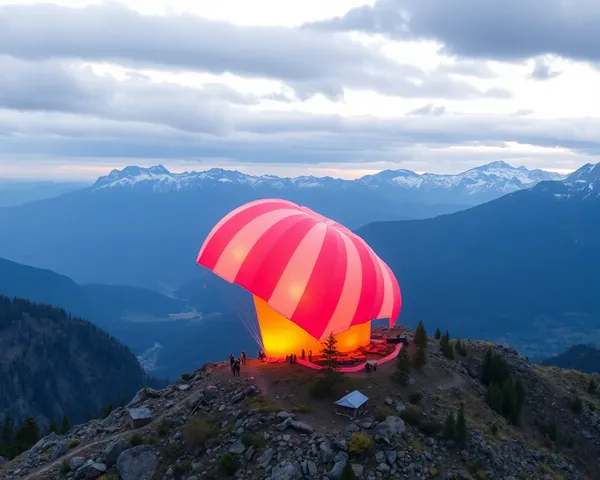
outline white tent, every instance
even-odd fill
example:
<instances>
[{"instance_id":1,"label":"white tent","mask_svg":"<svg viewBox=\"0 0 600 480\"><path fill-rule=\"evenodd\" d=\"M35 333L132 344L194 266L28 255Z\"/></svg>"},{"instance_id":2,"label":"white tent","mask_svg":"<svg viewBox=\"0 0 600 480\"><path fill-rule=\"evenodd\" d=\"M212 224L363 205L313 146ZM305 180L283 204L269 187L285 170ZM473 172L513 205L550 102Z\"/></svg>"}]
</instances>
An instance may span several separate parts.
<instances>
[{"instance_id":1,"label":"white tent","mask_svg":"<svg viewBox=\"0 0 600 480\"><path fill-rule=\"evenodd\" d=\"M361 407L365 406L366 402L370 399L363 394L357 390L349 393L337 401L335 403L336 407L335 411L337 415L343 415L352 417L356 416L357 412L360 412ZM341 407L342 412L338 412L338 408L337 407ZM352 415L343 412L349 412L352 411Z\"/></svg>"}]
</instances>

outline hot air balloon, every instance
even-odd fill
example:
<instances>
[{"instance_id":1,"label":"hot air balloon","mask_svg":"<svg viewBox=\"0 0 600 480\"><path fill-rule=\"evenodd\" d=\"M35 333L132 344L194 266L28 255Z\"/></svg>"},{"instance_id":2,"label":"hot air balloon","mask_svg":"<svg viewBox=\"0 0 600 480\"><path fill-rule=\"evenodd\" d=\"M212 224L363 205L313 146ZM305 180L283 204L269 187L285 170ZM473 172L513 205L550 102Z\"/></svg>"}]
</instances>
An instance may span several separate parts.
<instances>
[{"instance_id":1,"label":"hot air balloon","mask_svg":"<svg viewBox=\"0 0 600 480\"><path fill-rule=\"evenodd\" d=\"M301 350L318 352L322 348L321 341L332 333L336 336L338 351L350 352L370 342L371 320L388 318L391 326L395 323L401 309L401 295L398 283L391 270L360 237L342 225L302 206L281 199L262 199L244 204L231 212L218 222L205 240L198 255L197 263L209 269L230 283L235 283L250 292L253 296L264 351L270 358L279 358Z\"/></svg>"}]
</instances>

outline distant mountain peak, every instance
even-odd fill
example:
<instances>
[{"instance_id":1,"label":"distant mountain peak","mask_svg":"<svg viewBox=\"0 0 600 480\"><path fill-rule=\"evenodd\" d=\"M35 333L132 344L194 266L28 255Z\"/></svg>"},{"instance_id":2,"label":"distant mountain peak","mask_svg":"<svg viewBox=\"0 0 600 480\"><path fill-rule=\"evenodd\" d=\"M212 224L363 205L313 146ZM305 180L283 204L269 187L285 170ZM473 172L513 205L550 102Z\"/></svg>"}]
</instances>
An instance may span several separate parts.
<instances>
[{"instance_id":1,"label":"distant mountain peak","mask_svg":"<svg viewBox=\"0 0 600 480\"><path fill-rule=\"evenodd\" d=\"M529 170L524 167L514 167L504 161L495 161L458 174L448 175L429 173L420 174L406 169L386 170L354 180L347 180L309 175L289 178L272 175L253 176L236 171L217 167L198 172L172 173L162 165L150 167L128 166L120 170L112 170L109 175L100 178L92 187L92 191L116 188L140 189L160 193L207 188L215 188L221 185L237 185L255 189L264 188L279 190L363 188L385 192L390 195L425 195L424 201L449 201L445 198L436 199L432 197L437 192L443 197L462 197L464 203L472 203L475 198L485 201L525 188L531 187L542 181L564 179L562 175L541 170Z\"/></svg>"}]
</instances>

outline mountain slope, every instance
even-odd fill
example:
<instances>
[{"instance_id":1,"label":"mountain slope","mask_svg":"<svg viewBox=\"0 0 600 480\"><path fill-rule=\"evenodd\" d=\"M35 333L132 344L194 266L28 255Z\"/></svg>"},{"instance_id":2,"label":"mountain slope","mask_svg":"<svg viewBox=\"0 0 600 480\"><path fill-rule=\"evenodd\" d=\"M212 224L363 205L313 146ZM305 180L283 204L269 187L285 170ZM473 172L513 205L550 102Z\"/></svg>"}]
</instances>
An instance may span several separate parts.
<instances>
[{"instance_id":1,"label":"mountain slope","mask_svg":"<svg viewBox=\"0 0 600 480\"><path fill-rule=\"evenodd\" d=\"M12 297L22 297L64 308L75 315L85 317L103 326L121 322L127 315L146 315L156 317L166 316L171 313L178 313L184 307L183 303L152 291L134 287L102 285L79 285L69 278L49 270L40 269L20 264L0 258L0 294Z\"/></svg>"},{"instance_id":2,"label":"mountain slope","mask_svg":"<svg viewBox=\"0 0 600 480\"><path fill-rule=\"evenodd\" d=\"M62 194L81 189L86 187L87 185L83 183L67 182L33 181L18 181L4 180L0 179L0 207L7 206L14 206L38 200L54 197Z\"/></svg>"},{"instance_id":3,"label":"mountain slope","mask_svg":"<svg viewBox=\"0 0 600 480\"><path fill-rule=\"evenodd\" d=\"M62 272L81 283L126 284L146 287L169 292L198 278L198 270L194 261L201 243L215 223L231 210L246 202L259 198L280 197L305 205L352 228L357 228L372 221L424 218L455 211L470 203L485 199L493 191L496 196L502 193L489 186L496 185L502 190L508 188L504 183L497 183L498 178L515 188L532 185L538 179L554 175L546 172L530 172L503 164L493 164L467 172L462 176L424 176L416 197L414 188L405 188L395 179L407 172L388 172L354 181L326 178L304 177L285 179L274 177L253 177L236 172L215 169L199 173L172 174L161 166L150 168L129 167L100 178L92 187L55 198L11 208L0 209L0 256L19 262ZM451 193L473 183L487 189L484 196ZM445 195L443 203L436 203L436 192Z\"/></svg>"},{"instance_id":4,"label":"mountain slope","mask_svg":"<svg viewBox=\"0 0 600 480\"><path fill-rule=\"evenodd\" d=\"M484 335L507 340L531 353L527 345L529 335L537 335L541 344L555 337L563 341L566 334L600 328L600 301L595 288L600 268L600 201L587 193L596 191L600 184L592 177L584 179L579 171L564 182L543 182L529 190L519 191L483 205L464 211L431 219L401 222L374 223L357 231L391 267L399 279L404 297L402 321L413 324L420 319L442 318L460 335ZM558 327L567 328L567 332L550 334ZM564 343L552 346L564 351ZM520 332L517 337L506 334Z\"/></svg>"},{"instance_id":5,"label":"mountain slope","mask_svg":"<svg viewBox=\"0 0 600 480\"><path fill-rule=\"evenodd\" d=\"M0 413L20 422L25 416L34 416L47 425L50 420L60 420L63 414L68 414L73 421L83 421L88 413L97 414L109 403L118 404L121 398L130 398L148 379L133 354L116 340L86 321L68 316L64 310L19 299L12 300L0 295Z\"/></svg>"},{"instance_id":6,"label":"mountain slope","mask_svg":"<svg viewBox=\"0 0 600 480\"><path fill-rule=\"evenodd\" d=\"M575 345L564 352L546 359L541 362L542 365L553 366L581 371L587 373L600 373L600 350L592 346L586 345Z\"/></svg>"},{"instance_id":7,"label":"mountain slope","mask_svg":"<svg viewBox=\"0 0 600 480\"><path fill-rule=\"evenodd\" d=\"M50 271L35 268L0 259L0 294L12 297L22 297L63 308L76 315L88 318L133 350L143 361L144 367L160 378L174 378L184 371L220 357L224 351L254 351L255 344L237 314L243 309L247 313L251 300L250 296L242 297L240 292L217 288L214 281L210 283L210 289L204 290L200 284L196 288L204 293L196 293L194 286L181 293L190 302L167 297L155 292L135 287L100 285L79 285L69 278ZM188 310L188 305L205 315L188 319L172 320L167 315ZM235 303L235 308L230 308L231 303Z\"/></svg>"}]
</instances>

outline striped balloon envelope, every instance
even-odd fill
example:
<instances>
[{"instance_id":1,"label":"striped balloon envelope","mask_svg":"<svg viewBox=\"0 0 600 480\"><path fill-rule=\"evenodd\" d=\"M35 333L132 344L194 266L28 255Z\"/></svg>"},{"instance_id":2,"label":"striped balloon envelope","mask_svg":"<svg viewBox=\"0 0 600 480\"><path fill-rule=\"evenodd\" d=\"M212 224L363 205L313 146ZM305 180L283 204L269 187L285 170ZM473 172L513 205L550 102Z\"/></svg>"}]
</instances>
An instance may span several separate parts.
<instances>
[{"instance_id":1,"label":"striped balloon envelope","mask_svg":"<svg viewBox=\"0 0 600 480\"><path fill-rule=\"evenodd\" d=\"M268 356L275 357L320 347L318 343L332 333L337 337L339 351L351 351L370 342L370 321L377 319L389 319L391 327L395 322L401 309L401 294L397 280L391 270L360 237L345 227L305 207L281 199L262 199L242 205L228 214L212 229L201 248L196 262L229 282L238 284L253 295L264 349Z\"/></svg>"}]
</instances>

